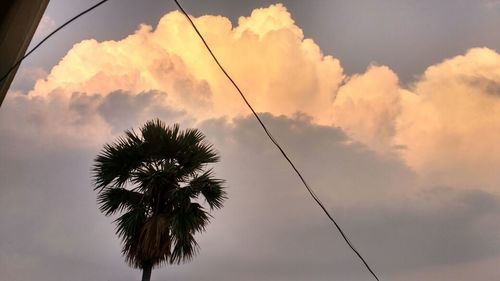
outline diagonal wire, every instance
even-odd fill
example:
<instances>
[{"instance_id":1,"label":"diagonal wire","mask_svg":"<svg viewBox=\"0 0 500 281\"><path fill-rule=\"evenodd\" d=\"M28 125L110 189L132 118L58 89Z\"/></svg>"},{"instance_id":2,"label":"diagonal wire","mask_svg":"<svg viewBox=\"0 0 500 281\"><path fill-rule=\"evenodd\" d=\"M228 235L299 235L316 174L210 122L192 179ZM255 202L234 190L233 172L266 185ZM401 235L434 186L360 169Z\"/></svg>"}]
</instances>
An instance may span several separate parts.
<instances>
[{"instance_id":1,"label":"diagonal wire","mask_svg":"<svg viewBox=\"0 0 500 281\"><path fill-rule=\"evenodd\" d=\"M21 58L17 60L15 64L11 66L7 72L0 78L0 83L1 83L8 77L10 73L16 69L21 63L21 62L29 56L37 49L56 33L80 17L95 9L109 0L103 0L83 11L67 21L53 31L45 37L35 46Z\"/></svg>"},{"instance_id":2,"label":"diagonal wire","mask_svg":"<svg viewBox=\"0 0 500 281\"><path fill-rule=\"evenodd\" d=\"M312 197L335 226L347 244L362 262L367 269L376 280L379 281L378 277L371 268L366 261L352 243L336 221L325 207L321 201L308 184L300 172L277 141L273 136L246 98L244 94L239 87L227 72L216 57L192 20L177 0L174 0L176 4L188 20L216 63L238 92L245 103L252 112L255 117L266 134L290 165L298 176Z\"/></svg>"},{"instance_id":3,"label":"diagonal wire","mask_svg":"<svg viewBox=\"0 0 500 281\"><path fill-rule=\"evenodd\" d=\"M380 280L364 259L332 216L327 210L319 198L314 192L305 180L303 176L271 133L248 101L239 87L226 71L216 57L192 20L177 0L173 0L189 21L211 55L214 60L221 70L234 86L246 104L252 112L265 132L272 142L291 166L302 182L312 197L328 217L333 223L345 241L354 252L377 281ZM13 70L21 64L21 62L29 56L42 45L51 37L65 27L80 17L95 9L109 0L103 0L83 11L67 21L50 33L13 65L9 69L0 79L0 82L3 82Z\"/></svg>"}]
</instances>

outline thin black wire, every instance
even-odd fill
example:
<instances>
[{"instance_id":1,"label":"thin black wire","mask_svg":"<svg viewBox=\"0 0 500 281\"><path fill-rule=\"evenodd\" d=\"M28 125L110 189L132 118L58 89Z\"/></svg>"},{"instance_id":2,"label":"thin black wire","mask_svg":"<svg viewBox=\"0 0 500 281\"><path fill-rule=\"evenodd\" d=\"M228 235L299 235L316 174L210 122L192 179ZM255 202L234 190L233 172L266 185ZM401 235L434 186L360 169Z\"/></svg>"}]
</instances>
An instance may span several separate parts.
<instances>
[{"instance_id":1,"label":"thin black wire","mask_svg":"<svg viewBox=\"0 0 500 281\"><path fill-rule=\"evenodd\" d=\"M312 197L328 217L333 223L345 241L362 262L375 279L379 281L378 277L352 243L336 221L327 210L321 201L308 184L300 172L277 141L276 140L248 101L239 87L226 71L218 60L192 20L177 0L174 0L176 4L189 21L216 63L224 74L229 79L253 114L256 118L268 137L281 153L291 166L302 182Z\"/></svg>"},{"instance_id":2,"label":"thin black wire","mask_svg":"<svg viewBox=\"0 0 500 281\"><path fill-rule=\"evenodd\" d=\"M177 0L173 0L189 21L211 55L214 60L221 70L234 86L261 126L274 145L276 146L283 156L291 166L302 182L312 197L332 222L340 233L343 238L349 246L361 260L365 266L377 281L380 280L348 238L339 225L327 210L321 201L308 184L300 172L276 140L248 101L239 87L230 76L218 60L192 20ZM25 59L29 56L42 45L51 37L65 27L80 17L95 9L109 0L103 0L83 11L64 23L49 34L14 64L0 79L0 83L4 81L13 70Z\"/></svg>"},{"instance_id":3,"label":"thin black wire","mask_svg":"<svg viewBox=\"0 0 500 281\"><path fill-rule=\"evenodd\" d=\"M13 65L10 68L0 79L0 83L4 81L10 74L15 69L21 64L21 62L34 52L37 49L51 37L65 27L77 19L82 16L110 0L103 0L78 14L57 28L49 34L34 47L21 58Z\"/></svg>"}]
</instances>

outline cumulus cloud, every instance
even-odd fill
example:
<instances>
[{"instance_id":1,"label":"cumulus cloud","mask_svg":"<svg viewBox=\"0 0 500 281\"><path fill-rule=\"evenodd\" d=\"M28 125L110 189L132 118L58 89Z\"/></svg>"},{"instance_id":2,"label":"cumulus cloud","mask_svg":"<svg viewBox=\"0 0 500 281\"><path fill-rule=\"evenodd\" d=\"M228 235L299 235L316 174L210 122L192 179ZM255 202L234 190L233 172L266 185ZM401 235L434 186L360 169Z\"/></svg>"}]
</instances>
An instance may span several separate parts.
<instances>
[{"instance_id":1,"label":"cumulus cloud","mask_svg":"<svg viewBox=\"0 0 500 281\"><path fill-rule=\"evenodd\" d=\"M392 139L395 134L395 121L401 112L401 102L402 96L407 94L399 86L399 80L396 74L387 67L383 66L370 66L365 73L350 77L340 89L333 105L333 122L342 128L352 137L357 140L367 144L375 150L388 153L392 150Z\"/></svg>"},{"instance_id":2,"label":"cumulus cloud","mask_svg":"<svg viewBox=\"0 0 500 281\"><path fill-rule=\"evenodd\" d=\"M162 276L198 280L207 275L219 280L233 280L236 275L242 280L309 279L320 272L325 280L334 273L344 279L365 278L342 242L332 242L331 231L312 204L305 210L304 191L251 117L235 91L217 68L182 14L173 12L164 16L156 27L141 25L136 32L119 41L85 40L75 45L48 74L39 72L36 84L28 93L20 86L9 93L0 112L1 192L1 219L7 226L2 231L0 270L13 280L34 279L27 271L18 276L20 268L30 268L42 280L58 279L47 268L58 268L65 262L65 278L102 279L103 274L126 281L126 268L112 253L119 253L119 244L92 243L112 240L112 228L98 213L90 186L88 170L99 147L127 129L138 126L148 119L158 117L170 123L179 122L185 127L199 126L221 151L223 161L218 172L232 185L230 200L213 227L203 239L204 254L190 267L164 272ZM323 54L314 40L306 38L283 5L254 10L250 16L240 18L236 26L223 16L201 16L194 20L222 62L266 121L328 206L337 206L334 210L358 244L377 266L396 280L419 280L442 274L456 281L457 274L450 273L458 266L467 267L469 272L479 272L498 259L498 200L496 187L500 181L497 171L500 166L500 132L500 54L488 48L478 48L430 67L407 88L400 85L398 75L384 65L370 65L364 73L346 76L337 58ZM233 270L221 275L213 270L214 264L230 263ZM98 261L111 267L95 266L95 252L103 252ZM71 197L55 211L47 208ZM37 216L46 211L48 216L41 222ZM331 261L331 252L343 251ZM86 245L82 253L73 245ZM221 250L219 243L222 237L226 246ZM258 245L248 246L248 241L259 241ZM93 231L82 237L82 229ZM74 205L74 196L82 200ZM75 217L84 222L77 226ZM85 219L93 209L92 219Z\"/></svg>"},{"instance_id":3,"label":"cumulus cloud","mask_svg":"<svg viewBox=\"0 0 500 281\"><path fill-rule=\"evenodd\" d=\"M143 25L133 34L123 40L101 42L86 40L74 46L45 79L38 82L30 95L50 97L53 91L64 91L68 97L74 92L94 93L103 95L116 90L123 90L135 93L152 90L168 93L165 98L173 107L185 110L202 119L226 115L232 117L249 113L226 80L216 67L182 14L173 12L163 17L156 28ZM290 15L282 5L274 5L268 8L254 11L251 16L240 18L238 26L233 28L229 20L223 17L205 16L194 19L235 79L249 95L251 101L259 111L290 115L300 111L308 114L322 123L329 122L328 113L331 109L327 105L332 103L343 76L339 61L330 56L324 56L317 45L310 39L304 39L302 32L294 23ZM282 69L289 69L285 74Z\"/></svg>"},{"instance_id":4,"label":"cumulus cloud","mask_svg":"<svg viewBox=\"0 0 500 281\"><path fill-rule=\"evenodd\" d=\"M495 188L500 180L497 171L500 166L500 149L498 145L500 134L497 129L500 125L500 98L497 93L500 83L500 55L494 51L486 48L472 49L462 56L458 56L428 68L412 89L414 95L403 103L402 113L397 117L397 133L394 141L407 147L401 153L409 164L424 175L438 182L472 187L485 186Z\"/></svg>"},{"instance_id":5,"label":"cumulus cloud","mask_svg":"<svg viewBox=\"0 0 500 281\"><path fill-rule=\"evenodd\" d=\"M486 48L473 48L463 55L448 59L438 64L431 66L407 90L399 85L397 76L385 66L372 66L363 74L351 76L340 88L334 103L333 123L341 127L353 138L384 154L398 153L410 167L421 175L425 182L435 184L444 184L469 188L484 188L495 191L500 180L497 171L500 166L500 151L497 144L500 140L500 135L496 129L500 126L499 112L500 108L500 55L493 50Z\"/></svg>"},{"instance_id":6,"label":"cumulus cloud","mask_svg":"<svg viewBox=\"0 0 500 281\"><path fill-rule=\"evenodd\" d=\"M432 183L487 188L491 189L500 179L495 171L499 168L500 151L497 146L500 136L497 132L500 91L500 61L498 53L488 48L474 48L464 54L430 67L407 88L400 85L398 75L384 65L370 65L365 72L349 76L345 75L338 59L322 53L319 47L312 39L306 38L284 6L278 4L254 10L250 16L240 18L236 26L223 16L202 16L194 19L216 54L258 111L291 117L298 113L309 115L314 124L339 127L353 140L362 143L385 157L400 157L410 167ZM26 97L13 97L14 103L37 104L33 114L41 113L36 122L41 122L53 115L52 121L64 115L57 123L67 123L59 133L70 135L85 132L100 142L111 132L116 132L134 120L138 107L148 108L148 103L154 101L157 110L161 105L181 112L189 119L197 122L213 118L246 116L248 111L235 91L218 69L183 15L177 11L164 16L156 27L141 25L136 32L119 41L107 41L85 40L75 45L44 79L40 79ZM85 110L85 105L75 103L95 102L102 99L114 100L85 115L86 124L77 110ZM130 113L114 114L111 109L115 102L123 106L131 106L132 99L136 104ZM75 121L79 129L70 128Z\"/></svg>"}]
</instances>

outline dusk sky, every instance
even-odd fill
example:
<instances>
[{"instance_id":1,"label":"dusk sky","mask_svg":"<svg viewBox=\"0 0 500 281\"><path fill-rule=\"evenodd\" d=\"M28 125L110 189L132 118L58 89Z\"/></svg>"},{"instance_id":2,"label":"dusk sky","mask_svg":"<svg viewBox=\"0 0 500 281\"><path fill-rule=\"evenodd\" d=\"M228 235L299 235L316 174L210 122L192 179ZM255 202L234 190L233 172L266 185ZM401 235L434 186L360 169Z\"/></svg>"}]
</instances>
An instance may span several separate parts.
<instances>
[{"instance_id":1,"label":"dusk sky","mask_svg":"<svg viewBox=\"0 0 500 281\"><path fill-rule=\"evenodd\" d=\"M383 281L497 281L500 275L500 75L500 0L431 0L199 1L181 1L214 51L325 204ZM140 279L140 271L129 268L121 255L120 241L116 238L111 218L104 217L98 210L90 176L93 159L105 143L111 142L126 129L136 128L151 118L201 129L221 154L221 162L214 167L218 177L225 179L229 198L223 208L213 213L214 218L204 234L198 236L201 252L188 264L162 267L153 271L152 280L209 281L329 280L340 281L373 280L302 186L299 180L266 136L227 79L221 73L187 21L171 1L114 1L109 2L62 30L22 64L0 110L0 281L92 280L131 281ZM52 0L31 43L36 43L57 26L96 2Z\"/></svg>"}]
</instances>

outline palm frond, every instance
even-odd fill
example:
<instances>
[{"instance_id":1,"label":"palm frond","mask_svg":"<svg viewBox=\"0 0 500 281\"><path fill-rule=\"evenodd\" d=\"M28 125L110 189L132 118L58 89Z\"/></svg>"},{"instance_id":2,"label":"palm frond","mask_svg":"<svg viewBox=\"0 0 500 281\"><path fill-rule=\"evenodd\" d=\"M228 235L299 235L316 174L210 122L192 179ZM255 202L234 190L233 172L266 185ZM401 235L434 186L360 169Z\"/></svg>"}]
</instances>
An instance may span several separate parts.
<instances>
[{"instance_id":1,"label":"palm frond","mask_svg":"<svg viewBox=\"0 0 500 281\"><path fill-rule=\"evenodd\" d=\"M206 142L203 134L198 129L187 129L178 136L177 142L180 148L178 151L177 158L180 168L180 172L187 174L192 174L202 170L206 164L215 163L219 161L219 157L212 145Z\"/></svg>"},{"instance_id":2,"label":"palm frond","mask_svg":"<svg viewBox=\"0 0 500 281\"><path fill-rule=\"evenodd\" d=\"M177 263L186 262L192 259L196 254L198 250L198 245L194 238L195 233L200 232L205 230L205 226L209 223L210 216L204 209L202 206L197 203L189 203L185 205L178 207L172 216L172 233L173 247L170 256L170 263Z\"/></svg>"},{"instance_id":3,"label":"palm frond","mask_svg":"<svg viewBox=\"0 0 500 281\"><path fill-rule=\"evenodd\" d=\"M177 137L179 133L179 127L177 123L171 126L166 126L163 122L158 119L153 119L155 120L148 121L140 130L144 139L144 146L145 152L148 156L152 160L175 159L176 153L180 149L176 141Z\"/></svg>"},{"instance_id":4,"label":"palm frond","mask_svg":"<svg viewBox=\"0 0 500 281\"><path fill-rule=\"evenodd\" d=\"M179 264L185 262L189 262L197 253L199 249L199 246L194 237L194 235L189 233L183 236L182 239L175 239L174 242L175 245L170 255L169 259L169 263L174 264Z\"/></svg>"},{"instance_id":5,"label":"palm frond","mask_svg":"<svg viewBox=\"0 0 500 281\"><path fill-rule=\"evenodd\" d=\"M130 210L119 217L114 221L116 224L116 233L124 242L128 240L133 240L138 238L142 227L146 221L147 217L147 212L146 208L141 207L137 207Z\"/></svg>"},{"instance_id":6,"label":"palm frond","mask_svg":"<svg viewBox=\"0 0 500 281\"><path fill-rule=\"evenodd\" d=\"M106 144L100 154L94 160L95 163L92 171L95 190L104 188L111 185L115 187L121 187L128 181L130 171L140 165L143 160L142 141L133 131L125 131L125 137L118 138L117 141L111 144Z\"/></svg>"},{"instance_id":7,"label":"palm frond","mask_svg":"<svg viewBox=\"0 0 500 281\"><path fill-rule=\"evenodd\" d=\"M209 222L210 216L205 210L202 206L197 203L193 202L189 202L176 208L172 215L172 230L174 237L182 240L181 238L189 233L192 233L204 231L206 226Z\"/></svg>"},{"instance_id":8,"label":"palm frond","mask_svg":"<svg viewBox=\"0 0 500 281\"><path fill-rule=\"evenodd\" d=\"M175 166L170 164L161 163L157 166L150 164L141 166L137 169L131 173L130 178L131 182L137 186L140 191L145 192L151 189L156 186L161 186L167 189L174 188L172 187L177 186L178 178L178 174Z\"/></svg>"},{"instance_id":9,"label":"palm frond","mask_svg":"<svg viewBox=\"0 0 500 281\"><path fill-rule=\"evenodd\" d=\"M97 203L98 201L100 211L107 216L126 210L131 210L138 207L140 205L143 198L144 194L135 191L131 191L124 188L105 188L100 191L97 198Z\"/></svg>"},{"instance_id":10,"label":"palm frond","mask_svg":"<svg viewBox=\"0 0 500 281\"><path fill-rule=\"evenodd\" d=\"M98 194L97 200L100 210L107 216L120 213L121 214L114 222L116 226L116 233L122 241L122 252L130 266L141 268L147 263L155 266L165 263L179 263L189 261L197 253L198 245L194 238L196 233L204 231L212 216L199 204L194 201L202 194L211 209L221 208L226 196L222 180L214 178L211 170L206 171L206 165L219 161L218 153L205 139L204 135L197 129L180 130L178 124L168 126L158 119L147 121L140 129L138 134L131 130L111 144L106 144L95 160L92 172L94 187Z\"/></svg>"},{"instance_id":11,"label":"palm frond","mask_svg":"<svg viewBox=\"0 0 500 281\"><path fill-rule=\"evenodd\" d=\"M201 193L209 205L211 209L218 209L222 207L224 202L227 198L227 194L224 189L224 180L214 178L212 170L208 170L202 174L192 179L189 184L190 189L196 194Z\"/></svg>"}]
</instances>

